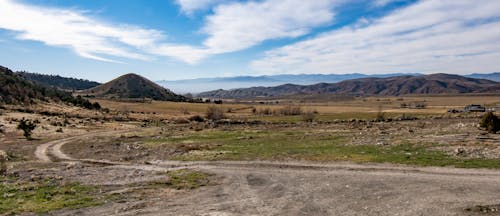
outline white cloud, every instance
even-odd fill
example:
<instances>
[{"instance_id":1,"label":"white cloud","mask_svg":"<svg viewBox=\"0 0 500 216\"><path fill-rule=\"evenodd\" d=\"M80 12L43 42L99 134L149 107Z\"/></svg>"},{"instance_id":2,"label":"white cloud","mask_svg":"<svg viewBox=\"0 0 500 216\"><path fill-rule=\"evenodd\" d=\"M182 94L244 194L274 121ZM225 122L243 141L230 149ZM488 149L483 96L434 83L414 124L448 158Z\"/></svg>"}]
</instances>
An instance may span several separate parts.
<instances>
[{"instance_id":1,"label":"white cloud","mask_svg":"<svg viewBox=\"0 0 500 216\"><path fill-rule=\"evenodd\" d=\"M151 58L149 54L137 51L145 47L152 46L164 37L160 31L125 25L119 26L115 26L101 22L87 17L80 12L76 11L41 7L28 6L9 0L0 0L0 13L4 18L0 20L0 28L10 30L16 32L16 38L22 40L28 40L39 41L51 46L65 47L69 48L82 57L103 61L117 62L106 57L111 56L143 60L147 60Z\"/></svg>"},{"instance_id":2,"label":"white cloud","mask_svg":"<svg viewBox=\"0 0 500 216\"><path fill-rule=\"evenodd\" d=\"M215 53L220 53L236 51L248 48L270 39L287 38L293 38L304 35L310 32L312 28L324 25L332 22L334 17L332 10L333 7L338 0L316 0L312 1L296 0L268 0L264 1L251 1L243 3L230 3L217 6L214 10L214 14L207 17L203 32L210 36L203 44Z\"/></svg>"},{"instance_id":3,"label":"white cloud","mask_svg":"<svg viewBox=\"0 0 500 216\"><path fill-rule=\"evenodd\" d=\"M211 55L233 52L243 50L259 44L267 40L285 38L294 38L308 34L313 28L331 23L334 17L332 10L338 0L317 0L313 1L293 0L266 0L262 1L235 2L220 4L213 9L213 14L206 17L204 26L202 30L208 37L203 43L204 47L178 46L165 46L157 51L164 51L168 50L169 55L175 55L177 59L185 61L189 63L195 63ZM210 1L184 1L178 0L179 4L192 8L205 7Z\"/></svg>"},{"instance_id":4,"label":"white cloud","mask_svg":"<svg viewBox=\"0 0 500 216\"><path fill-rule=\"evenodd\" d=\"M117 62L110 57L118 57L145 60L153 59L157 56L165 56L174 58L190 64L194 64L212 55L242 50L271 39L298 37L309 33L311 29L332 22L334 16L332 8L336 0L317 0L313 1L293 0L270 0L229 3L221 4L214 9L214 13L207 17L202 32L208 35L202 46L183 45L164 43L165 36L163 32L156 30L127 25L111 24L89 17L83 12L65 9L33 6L23 4L13 0L0 0L0 14L9 19L0 19L0 28L16 32L17 39L39 41L51 46L65 47L71 49L80 56L97 60ZM225 0L176 0L184 12L188 13L218 3L225 2Z\"/></svg>"},{"instance_id":5,"label":"white cloud","mask_svg":"<svg viewBox=\"0 0 500 216\"><path fill-rule=\"evenodd\" d=\"M500 67L497 62L500 57L500 1L494 0L473 1L465 0L424 0L394 12L380 19L371 21L362 25L355 25L324 33L314 38L268 51L263 58L252 62L252 67L257 71L268 74L277 73L350 73L354 72L371 73L414 72L432 73L436 72L463 73L498 71Z\"/></svg>"},{"instance_id":6,"label":"white cloud","mask_svg":"<svg viewBox=\"0 0 500 216\"><path fill-rule=\"evenodd\" d=\"M226 0L176 0L176 3L181 7L181 11L189 15L190 15L196 11L199 10L203 10L209 8L209 7L222 2Z\"/></svg>"}]
</instances>

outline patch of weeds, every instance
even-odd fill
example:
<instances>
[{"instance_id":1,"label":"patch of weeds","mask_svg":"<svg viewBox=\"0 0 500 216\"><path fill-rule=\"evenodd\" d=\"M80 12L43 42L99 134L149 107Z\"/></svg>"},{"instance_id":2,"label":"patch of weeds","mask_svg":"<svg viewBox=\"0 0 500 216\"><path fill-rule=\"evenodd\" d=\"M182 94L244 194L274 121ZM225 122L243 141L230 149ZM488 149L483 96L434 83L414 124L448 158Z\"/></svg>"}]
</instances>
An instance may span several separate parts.
<instances>
[{"instance_id":1,"label":"patch of weeds","mask_svg":"<svg viewBox=\"0 0 500 216\"><path fill-rule=\"evenodd\" d=\"M211 148L174 156L170 159L190 161L191 160L290 160L329 161L349 161L361 163L368 162L401 164L423 166L451 166L465 168L500 168L500 159L475 159L457 158L438 150L431 149L439 144L424 143L420 144L411 144L404 141L397 145L382 146L372 145L347 145L349 137L341 134L334 134L325 137L315 133L307 133L303 131L277 131L255 132L219 131L211 131L198 134L192 134L179 138L175 141L189 140L193 144L211 143ZM215 152L219 154L210 154Z\"/></svg>"},{"instance_id":2,"label":"patch of weeds","mask_svg":"<svg viewBox=\"0 0 500 216\"><path fill-rule=\"evenodd\" d=\"M191 170L187 169L182 169L180 170L168 171L166 175L170 178L169 179L167 183L168 185L177 189L194 189L198 188L202 186L206 186L209 182L209 178L210 176L209 174L198 171Z\"/></svg>"},{"instance_id":3,"label":"patch of weeds","mask_svg":"<svg viewBox=\"0 0 500 216\"><path fill-rule=\"evenodd\" d=\"M0 214L17 214L30 212L33 213L44 213L59 209L68 208L74 209L94 206L102 204L104 198L100 197L96 197L92 194L96 194L97 188L89 186L84 186L77 183L61 184L50 181L46 181L23 183L13 181L7 177L2 177L0 182Z\"/></svg>"}]
</instances>

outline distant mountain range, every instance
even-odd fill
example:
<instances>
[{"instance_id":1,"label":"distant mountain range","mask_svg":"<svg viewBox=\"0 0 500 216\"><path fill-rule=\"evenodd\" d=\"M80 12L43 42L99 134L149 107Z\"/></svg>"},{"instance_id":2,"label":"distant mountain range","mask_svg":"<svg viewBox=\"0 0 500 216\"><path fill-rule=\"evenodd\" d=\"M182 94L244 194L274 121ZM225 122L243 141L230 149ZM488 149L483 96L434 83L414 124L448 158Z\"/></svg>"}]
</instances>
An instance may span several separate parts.
<instances>
[{"instance_id":1,"label":"distant mountain range","mask_svg":"<svg viewBox=\"0 0 500 216\"><path fill-rule=\"evenodd\" d=\"M476 73L474 74L466 75L466 77L481 79L486 79L498 82L500 82L500 72L495 72L497 73L481 74Z\"/></svg>"},{"instance_id":2,"label":"distant mountain range","mask_svg":"<svg viewBox=\"0 0 500 216\"><path fill-rule=\"evenodd\" d=\"M212 98L238 99L247 98L272 97L283 97L295 95L308 95L331 94L354 95L376 95L393 96L411 94L446 94L469 93L500 93L500 83L491 80L470 78L458 75L444 74L431 74L433 75L403 76L397 76L382 78L364 78L347 80L336 83L326 83L324 82L312 85L304 85L286 84L273 87L259 87L243 88L228 90L218 90L206 92L198 94L199 97Z\"/></svg>"},{"instance_id":3,"label":"distant mountain range","mask_svg":"<svg viewBox=\"0 0 500 216\"><path fill-rule=\"evenodd\" d=\"M423 74L404 74L400 73L392 74L370 75L356 73L351 74L311 74L289 75L254 76L221 77L217 78L205 78L169 81L157 81L157 83L174 91L180 93L197 93L219 89L224 89L226 90L239 88L260 87L258 86L267 87L276 86L285 84L310 85L320 83L334 83L352 79L367 78L383 78L408 75L417 76ZM466 75L466 77L474 78L489 79L495 81L500 81L500 73L491 73L489 74L476 74Z\"/></svg>"},{"instance_id":4,"label":"distant mountain range","mask_svg":"<svg viewBox=\"0 0 500 216\"><path fill-rule=\"evenodd\" d=\"M83 90L77 92L78 95L83 95L94 96L99 98L118 99L129 99L133 98L137 99L142 98L146 98L163 101L174 101L178 102L183 101L189 101L186 97L176 94L169 90L164 88L153 82L143 77L136 74L126 74L108 82L98 86L89 89Z\"/></svg>"}]
</instances>

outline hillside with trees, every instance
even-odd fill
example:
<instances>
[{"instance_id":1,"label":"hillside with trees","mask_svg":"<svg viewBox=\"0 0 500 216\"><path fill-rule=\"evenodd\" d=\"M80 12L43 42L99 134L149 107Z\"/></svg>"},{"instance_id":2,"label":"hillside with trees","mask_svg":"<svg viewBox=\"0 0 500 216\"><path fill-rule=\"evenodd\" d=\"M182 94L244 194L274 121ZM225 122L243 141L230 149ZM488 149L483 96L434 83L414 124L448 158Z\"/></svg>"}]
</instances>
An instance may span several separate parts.
<instances>
[{"instance_id":1,"label":"hillside with trees","mask_svg":"<svg viewBox=\"0 0 500 216\"><path fill-rule=\"evenodd\" d=\"M18 74L5 67L0 66L0 104L33 104L38 101L51 102L61 102L90 109L100 109L100 105L97 103L93 103L81 97L73 97L71 92L63 91L56 88L47 86L27 80Z\"/></svg>"},{"instance_id":2,"label":"hillside with trees","mask_svg":"<svg viewBox=\"0 0 500 216\"><path fill-rule=\"evenodd\" d=\"M80 90L92 88L96 86L100 85L100 83L92 81L81 79L62 77L58 75L48 75L35 73L31 73L23 71L16 74L18 74L27 80L28 80L44 85L55 87L60 89L69 90Z\"/></svg>"}]
</instances>

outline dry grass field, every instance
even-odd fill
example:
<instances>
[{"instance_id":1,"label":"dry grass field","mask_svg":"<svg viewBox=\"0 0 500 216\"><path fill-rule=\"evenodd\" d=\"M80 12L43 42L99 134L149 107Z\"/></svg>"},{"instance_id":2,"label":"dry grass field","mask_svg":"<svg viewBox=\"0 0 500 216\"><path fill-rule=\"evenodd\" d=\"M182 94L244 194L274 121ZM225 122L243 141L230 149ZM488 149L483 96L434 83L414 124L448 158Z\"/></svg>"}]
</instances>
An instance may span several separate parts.
<instances>
[{"instance_id":1,"label":"dry grass field","mask_svg":"<svg viewBox=\"0 0 500 216\"><path fill-rule=\"evenodd\" d=\"M125 112L129 112L132 116L141 117L150 114L155 114L164 118L183 117L187 117L195 115L205 115L208 106L219 106L226 111L226 115L233 118L243 119L288 122L289 121L297 122L301 117L293 116L269 116L255 115L251 110L257 110L270 109L271 111L278 110L290 105L300 106L303 111L312 111L317 112L317 120L328 121L352 119L363 119L367 120L376 118L377 113L382 112L388 117L395 118L399 117L403 114L418 117L445 115L450 108L460 109L469 104L478 104L493 107L497 104L500 104L500 96L405 96L403 97L354 97L350 99L344 99L336 101L316 102L302 102L294 100L256 101L249 102L249 101L240 102L230 101L221 105L216 105L212 103L181 103L152 101L152 103L139 103L123 102L104 100L94 100L106 107ZM419 109L401 108L402 103L409 104L425 104L426 109Z\"/></svg>"}]
</instances>

